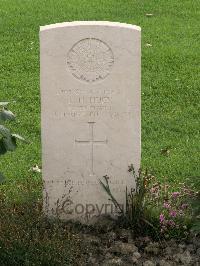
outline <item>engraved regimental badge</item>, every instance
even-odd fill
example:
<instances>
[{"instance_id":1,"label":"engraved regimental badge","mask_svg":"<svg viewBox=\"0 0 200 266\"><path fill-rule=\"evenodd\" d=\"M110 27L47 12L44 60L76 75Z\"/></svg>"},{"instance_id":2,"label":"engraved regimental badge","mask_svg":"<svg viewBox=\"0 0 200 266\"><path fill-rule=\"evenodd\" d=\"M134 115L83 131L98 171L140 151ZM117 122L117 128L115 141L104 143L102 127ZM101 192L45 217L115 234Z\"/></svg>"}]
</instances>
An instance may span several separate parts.
<instances>
[{"instance_id":1,"label":"engraved regimental badge","mask_svg":"<svg viewBox=\"0 0 200 266\"><path fill-rule=\"evenodd\" d=\"M79 80L81 80L90 83L105 79L109 74L114 63L114 56L112 51L110 47L104 42L100 40L93 38L86 38L78 42L72 47L68 53L67 58L67 64L72 73L73 76Z\"/></svg>"}]
</instances>

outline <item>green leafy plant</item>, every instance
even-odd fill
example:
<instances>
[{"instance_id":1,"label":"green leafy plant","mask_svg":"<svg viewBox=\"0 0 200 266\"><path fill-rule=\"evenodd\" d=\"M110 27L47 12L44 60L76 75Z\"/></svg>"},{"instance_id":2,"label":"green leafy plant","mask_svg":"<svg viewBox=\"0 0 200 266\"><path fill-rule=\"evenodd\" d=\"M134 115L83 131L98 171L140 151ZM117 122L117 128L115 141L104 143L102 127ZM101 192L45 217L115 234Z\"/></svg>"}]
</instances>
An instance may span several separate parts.
<instances>
[{"instance_id":1,"label":"green leafy plant","mask_svg":"<svg viewBox=\"0 0 200 266\"><path fill-rule=\"evenodd\" d=\"M192 202L190 202L193 209L193 215L192 219L193 221L191 230L194 231L194 232L199 234L200 232L200 192L197 193L195 198L190 201Z\"/></svg>"},{"instance_id":2,"label":"green leafy plant","mask_svg":"<svg viewBox=\"0 0 200 266\"><path fill-rule=\"evenodd\" d=\"M130 165L128 171L132 173L136 184L134 189L132 188L129 192L126 188L126 207L122 208L113 195L110 189L109 182L109 177L104 175L104 182L100 180L100 183L108 195L109 195L110 199L123 217L129 227L133 229L136 234L144 232L144 227L148 230L152 230L157 236L157 229L153 223L149 215L149 204L146 200L146 195L148 191L148 184L149 180L151 180L153 176L145 172L143 173L140 169L138 175L135 172L133 165Z\"/></svg>"},{"instance_id":3,"label":"green leafy plant","mask_svg":"<svg viewBox=\"0 0 200 266\"><path fill-rule=\"evenodd\" d=\"M24 138L17 134L12 134L10 131L4 124L7 121L11 121L15 120L15 116L9 109L8 111L7 105L10 103L8 102L0 102L0 157L9 151L14 151L17 147L17 140L20 140L24 142L27 142ZM0 183L4 181L5 178L3 174L0 171Z\"/></svg>"},{"instance_id":4,"label":"green leafy plant","mask_svg":"<svg viewBox=\"0 0 200 266\"><path fill-rule=\"evenodd\" d=\"M131 172L134 178L135 182L135 188L130 190L130 192L126 191L126 214L131 222L136 228L136 224L137 225L142 228L144 223L145 223L153 227L153 225L147 220L148 214L147 216L149 205L147 199L146 201L146 197L148 190L148 185L150 181L154 177L146 171L142 173L141 168L138 173L137 175L135 171L133 165L130 165L128 171Z\"/></svg>"},{"instance_id":5,"label":"green leafy plant","mask_svg":"<svg viewBox=\"0 0 200 266\"><path fill-rule=\"evenodd\" d=\"M100 180L100 183L110 198L110 199L117 208L126 221L136 234L148 234L152 235L158 239L161 237L166 238L186 238L192 226L195 231L199 232L200 226L200 200L199 193L196 192L191 188L182 183L174 190L170 185L165 182L161 184L161 183L157 181L156 177L150 174L146 171L142 172L140 169L137 175L132 164L127 171L132 172L135 182L135 188L131 189L126 189L126 208L121 208L120 205L112 194L109 184L109 177L104 175L104 182Z\"/></svg>"}]
</instances>

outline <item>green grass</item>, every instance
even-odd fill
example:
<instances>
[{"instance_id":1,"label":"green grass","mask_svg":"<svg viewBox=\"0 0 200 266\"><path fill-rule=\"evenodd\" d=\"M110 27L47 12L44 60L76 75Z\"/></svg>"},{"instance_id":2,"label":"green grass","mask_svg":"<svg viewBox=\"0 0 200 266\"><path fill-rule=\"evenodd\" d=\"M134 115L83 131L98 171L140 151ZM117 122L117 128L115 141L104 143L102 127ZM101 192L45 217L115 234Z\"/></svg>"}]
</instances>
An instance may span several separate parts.
<instances>
[{"instance_id":1,"label":"green grass","mask_svg":"<svg viewBox=\"0 0 200 266\"><path fill-rule=\"evenodd\" d=\"M30 145L21 145L16 153L6 155L1 161L1 166L12 183L17 183L29 176L28 170L34 163L41 164L40 125L39 62L39 26L58 22L78 20L105 20L125 22L140 25L142 29L142 167L151 169L156 175L168 177L171 181L175 180L183 181L188 177L194 177L199 175L199 156L198 152L200 144L199 137L199 103L200 99L198 73L199 56L198 51L199 39L197 18L200 12L198 1L113 1L86 0L51 1L26 1L0 0L0 7L0 96L0 100L17 101L9 107L16 113L18 118L16 123L12 124L12 128L31 141ZM163 156L160 151L167 146L170 150L169 156ZM153 13L152 17L145 16L146 13ZM145 43L150 43L153 47L146 47Z\"/></svg>"},{"instance_id":2,"label":"green grass","mask_svg":"<svg viewBox=\"0 0 200 266\"><path fill-rule=\"evenodd\" d=\"M125 22L141 26L142 30L142 167L150 169L153 173L161 179L165 177L172 183L184 182L188 178L199 190L199 172L200 122L199 118L200 112L199 73L199 45L200 41L198 17L200 16L200 6L198 0L162 0L158 1L124 0L68 0L64 1L40 0L0 0L0 101L11 101L10 109L17 115L17 121L9 125L13 130L32 142L28 145L20 145L15 153L9 153L5 156L1 157L0 170L4 172L7 177L7 183L0 188L7 201L16 202L27 202L26 180L32 180L31 194L36 201L41 199L41 176L28 172L29 168L35 164L41 164L40 121L39 63L39 26L67 21L82 20L101 20ZM161 154L161 149L168 148L170 152L168 156ZM147 17L145 13L152 13L153 17ZM145 43L150 43L152 47L147 47Z\"/></svg>"}]
</instances>

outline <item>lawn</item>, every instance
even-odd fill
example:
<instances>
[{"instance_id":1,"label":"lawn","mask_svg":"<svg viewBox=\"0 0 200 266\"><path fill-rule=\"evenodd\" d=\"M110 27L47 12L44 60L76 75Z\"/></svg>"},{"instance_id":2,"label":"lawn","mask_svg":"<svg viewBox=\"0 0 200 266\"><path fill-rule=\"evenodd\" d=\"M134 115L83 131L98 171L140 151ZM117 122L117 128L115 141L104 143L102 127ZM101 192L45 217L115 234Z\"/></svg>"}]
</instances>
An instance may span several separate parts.
<instances>
[{"instance_id":1,"label":"lawn","mask_svg":"<svg viewBox=\"0 0 200 266\"><path fill-rule=\"evenodd\" d=\"M67 21L82 20L100 20L124 22L141 26L142 30L142 167L147 168L162 180L167 178L172 184L187 181L199 189L200 155L199 157L200 138L199 134L200 128L200 98L198 73L200 40L198 18L200 14L200 8L199 1L185 0L181 1L175 0L146 1L132 0L68 0L64 1L40 0L0 0L0 101L11 101L10 108L17 116L17 121L9 125L15 133L19 133L31 142L27 145L21 144L15 153L9 153L1 158L0 170L7 176L7 182L1 186L1 192L5 200L10 203L40 201L41 197L41 175L27 171L35 164L41 165L40 118L39 64L39 26ZM146 17L147 13L154 14Z\"/></svg>"}]
</instances>

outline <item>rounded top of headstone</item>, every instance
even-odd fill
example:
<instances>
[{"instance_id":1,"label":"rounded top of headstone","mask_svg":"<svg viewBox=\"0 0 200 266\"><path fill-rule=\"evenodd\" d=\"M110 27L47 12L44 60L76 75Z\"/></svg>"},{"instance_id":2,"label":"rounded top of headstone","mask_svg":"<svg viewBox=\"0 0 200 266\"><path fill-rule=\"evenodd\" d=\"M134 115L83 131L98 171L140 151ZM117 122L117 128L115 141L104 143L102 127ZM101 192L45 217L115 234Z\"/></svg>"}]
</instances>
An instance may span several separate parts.
<instances>
[{"instance_id":1,"label":"rounded top of headstone","mask_svg":"<svg viewBox=\"0 0 200 266\"><path fill-rule=\"evenodd\" d=\"M72 22L66 22L53 24L42 26L40 26L40 31L50 30L53 29L65 27L83 26L104 26L117 27L130 29L134 30L141 31L141 28L138 26L130 24L122 23L118 22L100 21L74 21Z\"/></svg>"}]
</instances>

